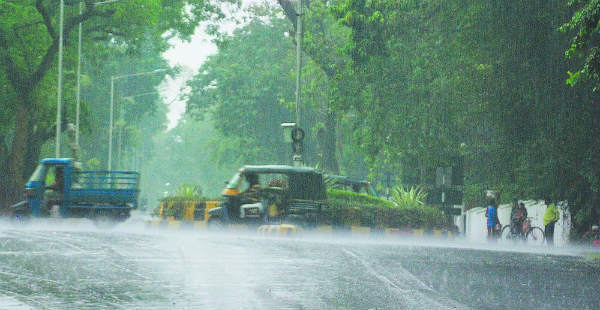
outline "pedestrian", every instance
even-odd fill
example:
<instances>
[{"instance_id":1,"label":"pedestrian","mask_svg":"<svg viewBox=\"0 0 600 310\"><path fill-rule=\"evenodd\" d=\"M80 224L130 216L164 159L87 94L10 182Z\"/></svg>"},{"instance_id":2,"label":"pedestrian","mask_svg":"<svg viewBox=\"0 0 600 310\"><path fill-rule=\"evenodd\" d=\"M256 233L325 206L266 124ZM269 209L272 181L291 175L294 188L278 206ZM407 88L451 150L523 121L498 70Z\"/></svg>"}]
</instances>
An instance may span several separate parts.
<instances>
[{"instance_id":1,"label":"pedestrian","mask_svg":"<svg viewBox=\"0 0 600 310\"><path fill-rule=\"evenodd\" d=\"M494 199L491 199L486 210L486 214L485 215L487 218L487 233L488 239L494 239L496 234L495 230L497 222L497 214L496 203Z\"/></svg>"},{"instance_id":2,"label":"pedestrian","mask_svg":"<svg viewBox=\"0 0 600 310\"><path fill-rule=\"evenodd\" d=\"M544 233L546 241L548 245L553 245L553 239L555 223L559 220L559 213L554 203L547 199L545 201L547 208L543 217L543 223L545 227Z\"/></svg>"}]
</instances>

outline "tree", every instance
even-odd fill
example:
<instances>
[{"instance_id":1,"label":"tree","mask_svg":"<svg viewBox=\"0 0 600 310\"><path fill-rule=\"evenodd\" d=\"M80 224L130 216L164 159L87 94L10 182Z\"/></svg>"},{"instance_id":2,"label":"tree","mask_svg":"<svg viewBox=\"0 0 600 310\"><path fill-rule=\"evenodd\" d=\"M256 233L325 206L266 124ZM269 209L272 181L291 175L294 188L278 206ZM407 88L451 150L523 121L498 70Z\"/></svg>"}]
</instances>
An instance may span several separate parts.
<instances>
[{"instance_id":1,"label":"tree","mask_svg":"<svg viewBox=\"0 0 600 310\"><path fill-rule=\"evenodd\" d=\"M283 144L281 123L292 119L289 103L293 101L293 46L285 37L285 21L277 17L275 12L268 8L267 10L249 21L247 25L235 30L231 36L223 35L217 42L219 50L217 54L208 58L192 81L188 83L192 91L187 97L188 113L201 116L208 114L215 125L220 138L213 146L220 163L242 162L247 163L289 163L288 146Z\"/></svg>"},{"instance_id":2,"label":"tree","mask_svg":"<svg viewBox=\"0 0 600 310\"><path fill-rule=\"evenodd\" d=\"M580 80L588 80L595 84L593 90L597 91L600 84L600 48L596 43L599 37L598 25L600 21L600 2L592 0L585 1L583 0L573 0L569 1L570 6L578 7L570 21L564 24L559 30L566 32L576 30L575 36L571 40L571 46L565 51L566 58L585 58L582 67L573 73L569 72L568 84L573 85L577 84Z\"/></svg>"},{"instance_id":3,"label":"tree","mask_svg":"<svg viewBox=\"0 0 600 310\"><path fill-rule=\"evenodd\" d=\"M19 199L26 172L26 160L30 160L38 154L42 144L57 125L49 121L53 103L51 99L55 84L53 70L59 43L58 26L58 5L56 1L38 0L15 1L1 0L0 5L0 61L2 79L8 82L3 91L8 92L6 107L11 109L11 145L1 150L5 151L6 163L0 202L4 206ZM86 38L93 40L104 40L106 46L133 52L147 39L162 43L161 35L170 30L172 35L189 36L199 21L210 16L210 12L220 14L215 8L210 2L165 1L139 0L118 2L97 6L95 0L85 0L85 7L82 14L76 13L79 1L66 1L64 32L65 45L68 49L73 36L72 31L79 23L93 23L92 27L86 27Z\"/></svg>"}]
</instances>

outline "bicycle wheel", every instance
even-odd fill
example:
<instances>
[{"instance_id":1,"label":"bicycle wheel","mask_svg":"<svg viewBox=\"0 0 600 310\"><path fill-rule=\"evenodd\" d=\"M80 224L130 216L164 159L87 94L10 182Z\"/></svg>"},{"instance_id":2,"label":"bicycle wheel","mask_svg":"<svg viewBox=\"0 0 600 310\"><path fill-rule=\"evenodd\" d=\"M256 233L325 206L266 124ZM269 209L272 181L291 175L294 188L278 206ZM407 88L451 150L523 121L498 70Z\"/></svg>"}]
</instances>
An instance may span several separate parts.
<instances>
[{"instance_id":1,"label":"bicycle wheel","mask_svg":"<svg viewBox=\"0 0 600 310\"><path fill-rule=\"evenodd\" d=\"M544 243L544 233L542 229L538 227L532 227L527 233L526 238L528 243L533 244L540 245Z\"/></svg>"},{"instance_id":2,"label":"bicycle wheel","mask_svg":"<svg viewBox=\"0 0 600 310\"><path fill-rule=\"evenodd\" d=\"M504 241L509 241L513 239L511 228L511 226L510 225L506 225L502 228L501 233L501 240Z\"/></svg>"}]
</instances>

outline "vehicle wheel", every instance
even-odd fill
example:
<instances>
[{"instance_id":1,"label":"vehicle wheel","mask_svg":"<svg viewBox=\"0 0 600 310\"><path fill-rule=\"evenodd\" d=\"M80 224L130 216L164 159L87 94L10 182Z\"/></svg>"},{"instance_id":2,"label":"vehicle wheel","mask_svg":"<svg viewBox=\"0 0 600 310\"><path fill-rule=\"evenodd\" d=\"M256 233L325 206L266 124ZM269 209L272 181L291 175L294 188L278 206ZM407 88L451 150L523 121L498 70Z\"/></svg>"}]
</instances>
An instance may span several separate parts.
<instances>
[{"instance_id":1,"label":"vehicle wheel","mask_svg":"<svg viewBox=\"0 0 600 310\"><path fill-rule=\"evenodd\" d=\"M26 214L17 213L10 217L10 223L16 226L20 226L27 225L31 220L31 215L27 214Z\"/></svg>"},{"instance_id":2,"label":"vehicle wheel","mask_svg":"<svg viewBox=\"0 0 600 310\"><path fill-rule=\"evenodd\" d=\"M92 219L93 222L96 227L102 229L109 229L114 228L117 224L118 223L114 216L111 212L107 211L98 211L94 216Z\"/></svg>"},{"instance_id":3,"label":"vehicle wheel","mask_svg":"<svg viewBox=\"0 0 600 310\"><path fill-rule=\"evenodd\" d=\"M583 239L584 243L586 246L595 247L600 247L600 233L596 232L591 232L593 233L586 234Z\"/></svg>"},{"instance_id":4,"label":"vehicle wheel","mask_svg":"<svg viewBox=\"0 0 600 310\"><path fill-rule=\"evenodd\" d=\"M532 227L526 236L526 239L529 244L542 245L544 242L544 233L542 229L538 227Z\"/></svg>"},{"instance_id":5,"label":"vehicle wheel","mask_svg":"<svg viewBox=\"0 0 600 310\"><path fill-rule=\"evenodd\" d=\"M207 227L211 230L219 231L224 230L225 226L221 220L219 219L217 219L209 218L207 222Z\"/></svg>"},{"instance_id":6,"label":"vehicle wheel","mask_svg":"<svg viewBox=\"0 0 600 310\"><path fill-rule=\"evenodd\" d=\"M510 225L506 225L502 228L501 233L501 240L507 242L513 239L513 238Z\"/></svg>"}]
</instances>

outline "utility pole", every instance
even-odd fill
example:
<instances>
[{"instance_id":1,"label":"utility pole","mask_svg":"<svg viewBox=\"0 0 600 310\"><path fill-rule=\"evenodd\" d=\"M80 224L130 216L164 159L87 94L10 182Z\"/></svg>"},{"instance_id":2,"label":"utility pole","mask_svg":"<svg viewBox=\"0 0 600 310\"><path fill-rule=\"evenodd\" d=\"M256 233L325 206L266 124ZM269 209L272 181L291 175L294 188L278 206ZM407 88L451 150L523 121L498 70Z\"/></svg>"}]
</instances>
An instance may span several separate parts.
<instances>
[{"instance_id":1,"label":"utility pole","mask_svg":"<svg viewBox=\"0 0 600 310\"><path fill-rule=\"evenodd\" d=\"M167 69L161 68L163 69L158 69L151 71L128 74L116 76L111 76L110 101L110 114L109 127L108 164L108 170L112 170L112 149L114 114L114 84L116 80L122 79L130 77L135 77L154 74L167 71ZM104 3L110 3L115 2L120 0L116 0L112 1L107 1Z\"/></svg>"},{"instance_id":2,"label":"utility pole","mask_svg":"<svg viewBox=\"0 0 600 310\"><path fill-rule=\"evenodd\" d=\"M297 56L296 63L297 67L296 84L296 102L295 106L296 120L294 131L292 135L294 141L293 146L294 153L293 160L294 166L304 166L302 155L303 150L302 141L304 137L304 133L300 126L300 115L301 93L301 81L302 59L302 49L303 31L302 27L303 17L303 0L298 0L297 14L296 25L297 23L296 36L296 48ZM298 139L298 132L302 132L302 138Z\"/></svg>"},{"instance_id":3,"label":"utility pole","mask_svg":"<svg viewBox=\"0 0 600 310\"><path fill-rule=\"evenodd\" d=\"M111 76L111 86L110 107L109 128L109 133L108 160L108 170L112 170L112 146L113 128L114 106L114 86L115 76Z\"/></svg>"},{"instance_id":4,"label":"utility pole","mask_svg":"<svg viewBox=\"0 0 600 310\"><path fill-rule=\"evenodd\" d=\"M57 103L57 112L56 135L56 157L60 159L60 150L61 138L60 140L62 117L62 74L63 52L64 13L64 0L60 0L59 35L58 58L58 80Z\"/></svg>"},{"instance_id":5,"label":"utility pole","mask_svg":"<svg viewBox=\"0 0 600 310\"><path fill-rule=\"evenodd\" d=\"M79 25L78 42L78 50L77 73L77 81L76 104L76 114L75 137L75 144L79 146L79 138L80 116L80 104L81 84L80 86L81 80L81 71L82 37L82 24L80 21ZM84 2L80 2L79 9L79 15L82 15Z\"/></svg>"},{"instance_id":6,"label":"utility pole","mask_svg":"<svg viewBox=\"0 0 600 310\"><path fill-rule=\"evenodd\" d=\"M80 110L81 80L81 70L82 48L82 22L80 22L78 26L79 26L78 42L78 49L77 72L77 83L76 106L76 113L75 136L75 143L79 146L80 126ZM110 0L108 1L98 2L94 3L94 8L102 5L109 4L117 2L122 0ZM79 15L81 16L83 13L84 1L80 1L79 8Z\"/></svg>"},{"instance_id":7,"label":"utility pole","mask_svg":"<svg viewBox=\"0 0 600 310\"><path fill-rule=\"evenodd\" d=\"M297 52L296 63L297 67L296 84L296 103L295 107L296 117L296 126L300 128L300 109L299 109L301 101L301 80L302 58L302 45L303 35L302 31L303 9L303 0L298 0L297 17L296 42Z\"/></svg>"},{"instance_id":8,"label":"utility pole","mask_svg":"<svg viewBox=\"0 0 600 310\"><path fill-rule=\"evenodd\" d=\"M119 105L119 122L118 124L119 128L119 132L117 137L118 141L117 140L118 145L117 150L117 158L118 156L117 165L118 165L117 169L122 169L122 141L123 131L124 121L123 112L124 114L123 107L123 102L121 101Z\"/></svg>"}]
</instances>

